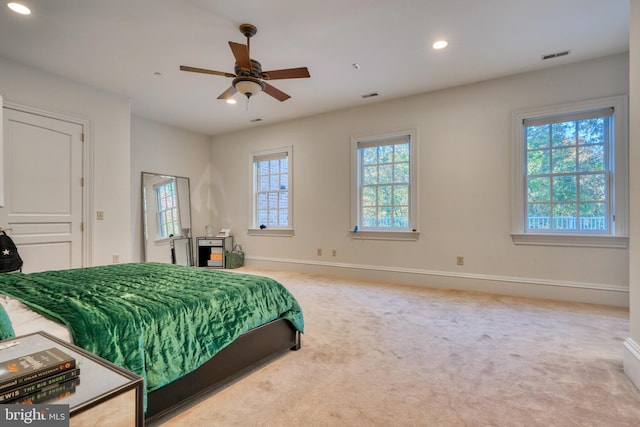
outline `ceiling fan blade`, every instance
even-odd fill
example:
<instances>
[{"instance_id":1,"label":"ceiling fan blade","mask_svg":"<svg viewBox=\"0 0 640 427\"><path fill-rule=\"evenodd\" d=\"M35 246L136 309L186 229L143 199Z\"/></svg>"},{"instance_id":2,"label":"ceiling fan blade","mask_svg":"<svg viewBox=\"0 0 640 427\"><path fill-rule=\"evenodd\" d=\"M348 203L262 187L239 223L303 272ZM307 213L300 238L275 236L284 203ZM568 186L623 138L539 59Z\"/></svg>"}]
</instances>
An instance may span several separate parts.
<instances>
[{"instance_id":1,"label":"ceiling fan blade","mask_svg":"<svg viewBox=\"0 0 640 427\"><path fill-rule=\"evenodd\" d=\"M231 86L224 92L220 95L219 95L217 99L228 99L232 97L237 91L234 86Z\"/></svg>"},{"instance_id":2,"label":"ceiling fan blade","mask_svg":"<svg viewBox=\"0 0 640 427\"><path fill-rule=\"evenodd\" d=\"M229 44L233 54L239 67L247 69L250 71L252 70L251 62L250 60L248 47L246 45L233 42L229 41Z\"/></svg>"},{"instance_id":3,"label":"ceiling fan blade","mask_svg":"<svg viewBox=\"0 0 640 427\"><path fill-rule=\"evenodd\" d=\"M265 71L261 74L261 78L269 80L281 79L302 78L309 78L310 76L309 72L307 67L300 67L298 68L294 68L277 70Z\"/></svg>"},{"instance_id":4,"label":"ceiling fan blade","mask_svg":"<svg viewBox=\"0 0 640 427\"><path fill-rule=\"evenodd\" d=\"M263 82L264 86L264 87L263 91L268 94L280 101L282 102L290 98L290 95L287 94L272 86L265 82Z\"/></svg>"},{"instance_id":5,"label":"ceiling fan blade","mask_svg":"<svg viewBox=\"0 0 640 427\"><path fill-rule=\"evenodd\" d=\"M179 70L186 71L207 74L218 75L226 77L236 77L236 75L234 74L212 70L205 69L181 65Z\"/></svg>"}]
</instances>

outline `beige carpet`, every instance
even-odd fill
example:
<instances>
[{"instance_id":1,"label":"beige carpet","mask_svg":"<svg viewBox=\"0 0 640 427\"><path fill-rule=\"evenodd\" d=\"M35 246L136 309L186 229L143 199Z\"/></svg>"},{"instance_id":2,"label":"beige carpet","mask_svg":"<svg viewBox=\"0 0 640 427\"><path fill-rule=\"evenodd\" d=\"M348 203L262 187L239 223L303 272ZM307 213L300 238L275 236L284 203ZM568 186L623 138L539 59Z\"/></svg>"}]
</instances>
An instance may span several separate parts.
<instances>
[{"instance_id":1,"label":"beige carpet","mask_svg":"<svg viewBox=\"0 0 640 427\"><path fill-rule=\"evenodd\" d=\"M164 426L594 426L640 426L640 395L622 371L623 340L628 336L628 310L607 307L566 303L343 280L288 272L259 272L244 268L242 272L261 273L274 277L292 291L304 309L306 328L300 352L290 352L157 424Z\"/></svg>"}]
</instances>

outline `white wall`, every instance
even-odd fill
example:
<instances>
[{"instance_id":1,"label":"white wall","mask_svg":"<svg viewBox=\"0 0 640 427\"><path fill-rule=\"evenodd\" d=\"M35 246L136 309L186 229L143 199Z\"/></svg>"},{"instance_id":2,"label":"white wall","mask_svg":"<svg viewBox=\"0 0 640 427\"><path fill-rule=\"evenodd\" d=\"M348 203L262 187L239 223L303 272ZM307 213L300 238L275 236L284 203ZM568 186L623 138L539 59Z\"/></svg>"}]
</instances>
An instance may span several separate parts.
<instances>
[{"instance_id":1,"label":"white wall","mask_svg":"<svg viewBox=\"0 0 640 427\"><path fill-rule=\"evenodd\" d=\"M630 249L629 253L630 263L630 333L625 343L624 364L624 370L636 386L640 388L640 240L640 191L640 82L638 78L640 74L640 1L632 0L630 4L630 75L634 76L630 81L630 190L631 196L630 201L632 214L630 224Z\"/></svg>"},{"instance_id":2,"label":"white wall","mask_svg":"<svg viewBox=\"0 0 640 427\"><path fill-rule=\"evenodd\" d=\"M263 125L250 130L214 137L211 157L212 209L215 227L230 227L247 254L247 262L258 265L438 286L624 305L628 304L628 250L612 249L514 246L510 236L511 112L515 110L629 93L628 55L623 54L411 97L369 104L365 100L360 107L274 125ZM420 239L416 242L364 241L350 239L350 139L352 135L392 131L408 127L417 127L419 144ZM250 151L293 145L294 172L294 237L258 237L245 234L249 223ZM465 257L465 266L456 266L457 255ZM323 248L323 256L316 256L316 248ZM332 248L338 252L336 257L331 256Z\"/></svg>"},{"instance_id":3,"label":"white wall","mask_svg":"<svg viewBox=\"0 0 640 427\"><path fill-rule=\"evenodd\" d=\"M188 131L140 117L133 116L131 126L131 185L132 227L131 231L133 244L132 249L133 261L143 260L142 231L141 172L150 172L190 178L191 214L193 237L204 234L204 226L210 223L210 171L209 167L210 147L210 137Z\"/></svg>"},{"instance_id":4,"label":"white wall","mask_svg":"<svg viewBox=\"0 0 640 427\"><path fill-rule=\"evenodd\" d=\"M4 101L78 118L89 122L89 133L86 137L86 148L92 148L95 161L89 166L92 172L85 177L89 190L89 206L88 223L84 228L90 233L88 266L112 263L112 255L118 254L122 263L130 259L130 127L130 107L127 99L117 96L0 58L0 92L4 96ZM104 211L105 220L100 221L96 220L95 211Z\"/></svg>"}]
</instances>

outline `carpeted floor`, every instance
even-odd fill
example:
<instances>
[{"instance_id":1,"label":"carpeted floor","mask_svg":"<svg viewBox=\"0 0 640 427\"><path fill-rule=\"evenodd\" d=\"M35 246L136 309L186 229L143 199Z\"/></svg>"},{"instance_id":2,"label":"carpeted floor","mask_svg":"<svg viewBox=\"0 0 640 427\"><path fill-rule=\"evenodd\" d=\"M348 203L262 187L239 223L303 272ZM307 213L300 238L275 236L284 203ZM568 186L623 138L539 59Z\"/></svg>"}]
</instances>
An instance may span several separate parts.
<instances>
[{"instance_id":1,"label":"carpeted floor","mask_svg":"<svg viewBox=\"0 0 640 427\"><path fill-rule=\"evenodd\" d=\"M306 327L300 352L290 352L224 388L159 421L163 427L186 426L559 426L640 426L640 394L622 371L623 341L628 336L628 310L583 304L576 304L343 280L291 272L260 272L244 268L238 271L271 276L283 283L297 298L304 310Z\"/></svg>"}]
</instances>

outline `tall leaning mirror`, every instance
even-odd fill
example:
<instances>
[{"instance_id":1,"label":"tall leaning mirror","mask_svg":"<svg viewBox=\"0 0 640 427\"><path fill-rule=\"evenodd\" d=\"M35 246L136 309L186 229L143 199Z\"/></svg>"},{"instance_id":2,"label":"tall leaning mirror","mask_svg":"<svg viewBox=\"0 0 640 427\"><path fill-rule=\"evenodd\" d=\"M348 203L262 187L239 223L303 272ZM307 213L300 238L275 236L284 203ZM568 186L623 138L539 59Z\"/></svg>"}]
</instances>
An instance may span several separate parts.
<instances>
[{"instance_id":1,"label":"tall leaning mirror","mask_svg":"<svg viewBox=\"0 0 640 427\"><path fill-rule=\"evenodd\" d=\"M142 188L143 240L145 261L159 262L186 265L193 265L191 237L191 222L189 178L155 173L142 172L141 176Z\"/></svg>"}]
</instances>

